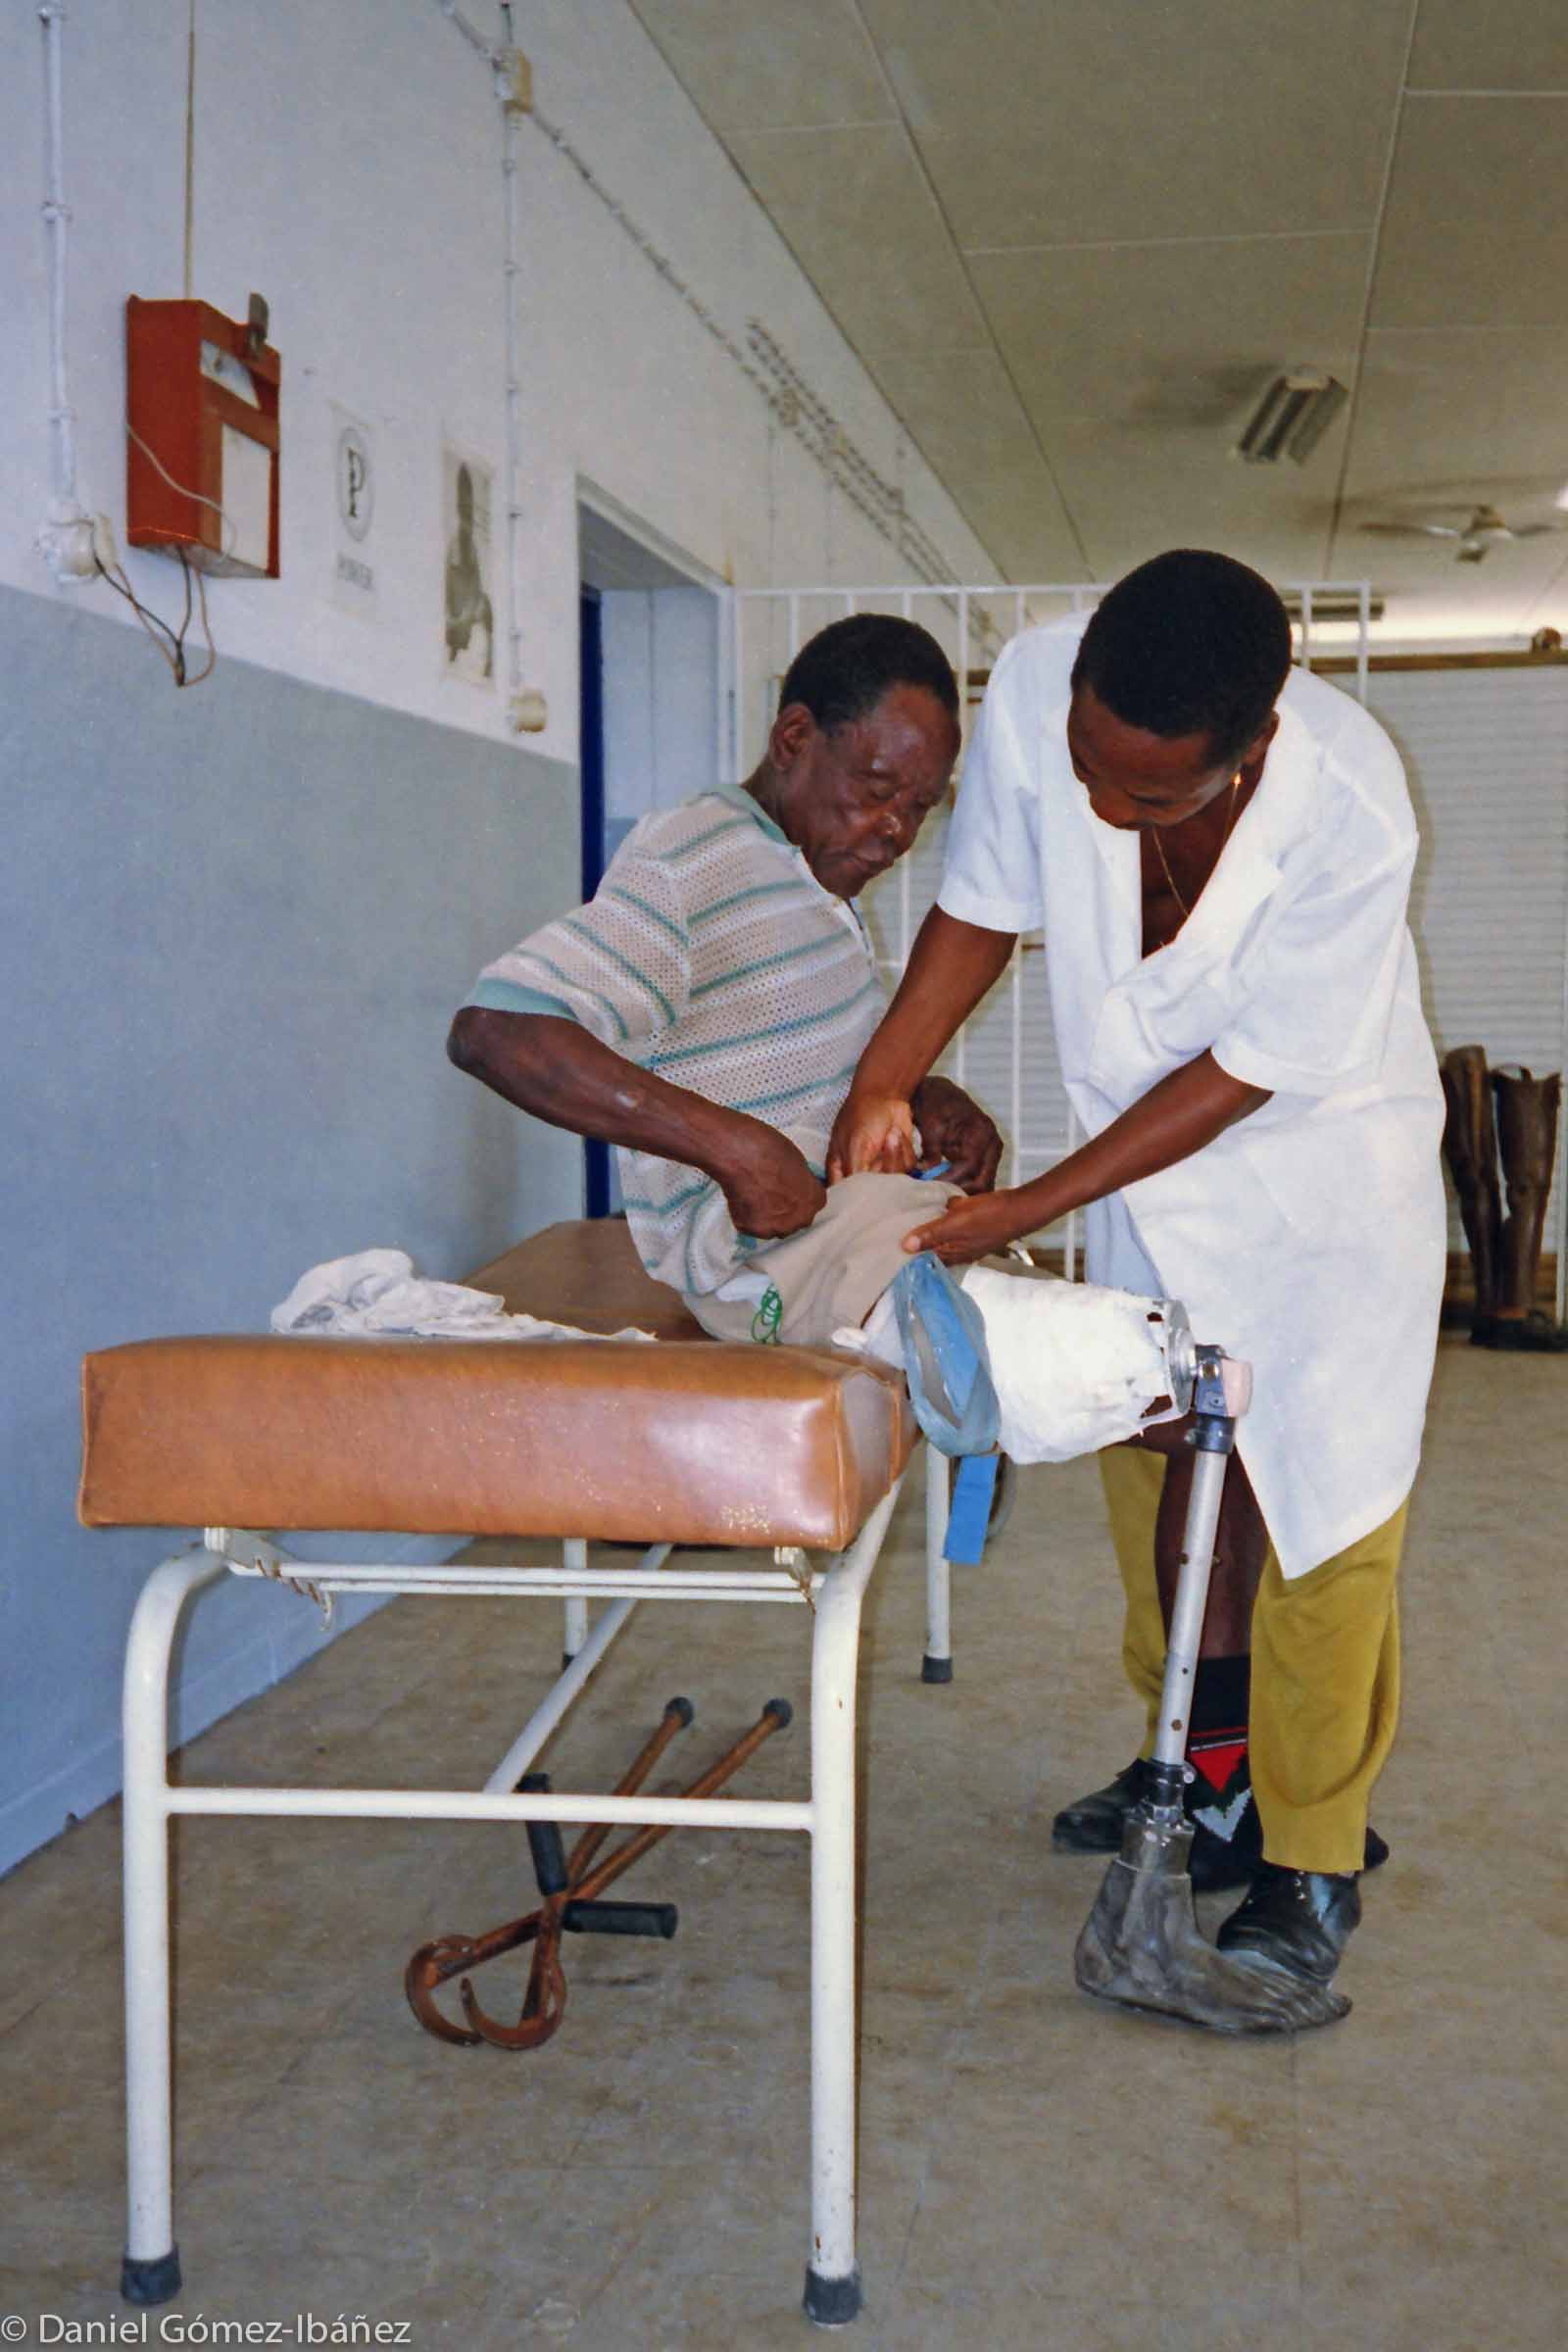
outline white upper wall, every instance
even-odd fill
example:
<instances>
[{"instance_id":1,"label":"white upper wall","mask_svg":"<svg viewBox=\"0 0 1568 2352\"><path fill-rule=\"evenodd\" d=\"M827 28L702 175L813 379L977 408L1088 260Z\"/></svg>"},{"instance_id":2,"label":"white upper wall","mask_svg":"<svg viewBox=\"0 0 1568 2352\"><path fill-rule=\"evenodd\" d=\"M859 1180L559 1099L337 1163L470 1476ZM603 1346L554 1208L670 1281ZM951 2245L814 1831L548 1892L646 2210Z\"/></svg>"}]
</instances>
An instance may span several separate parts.
<instances>
[{"instance_id":1,"label":"white upper wall","mask_svg":"<svg viewBox=\"0 0 1568 2352\"><path fill-rule=\"evenodd\" d=\"M442 437L493 465L500 508L506 458L503 130L489 69L434 0L197 0L193 295L236 318L253 287L267 295L282 363L281 581L213 581L213 628L223 653L463 729L507 736L504 640L493 694L444 674ZM523 682L547 696L550 725L529 744L568 760L576 752L576 483L585 477L712 573L748 584L893 580L907 568L767 412L761 397L533 120L518 122L519 601ZM904 483L911 514L965 578L994 569L622 0L518 0L513 33L533 64L538 104L737 343L760 318L880 472ZM123 531L123 300L182 293L187 10L167 0L74 0L63 22L68 364L82 502ZM32 541L51 500L43 32L34 8L15 6L0 21L0 143L11 200L0 218L0 581L136 620L106 586L56 588ZM346 609L334 587L333 403L365 418L375 432L374 617ZM165 616L178 611L180 574L165 558L129 553L125 567L140 598ZM499 45L503 19L491 0L469 0L465 13ZM497 631L505 632L505 522L496 514Z\"/></svg>"}]
</instances>

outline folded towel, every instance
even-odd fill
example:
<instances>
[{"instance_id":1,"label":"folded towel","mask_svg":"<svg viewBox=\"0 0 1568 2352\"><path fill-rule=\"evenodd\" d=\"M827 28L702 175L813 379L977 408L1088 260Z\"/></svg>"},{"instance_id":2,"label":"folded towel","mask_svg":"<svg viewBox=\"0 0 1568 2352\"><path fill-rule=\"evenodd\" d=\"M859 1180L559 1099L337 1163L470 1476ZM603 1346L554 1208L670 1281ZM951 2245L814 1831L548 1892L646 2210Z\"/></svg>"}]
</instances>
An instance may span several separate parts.
<instances>
[{"instance_id":1,"label":"folded towel","mask_svg":"<svg viewBox=\"0 0 1568 2352\"><path fill-rule=\"evenodd\" d=\"M549 1341L593 1339L653 1342L655 1335L632 1327L604 1335L505 1310L503 1296L416 1276L411 1257L402 1250L374 1249L317 1265L300 1278L286 1299L272 1310L270 1323L274 1332L357 1336L393 1335L509 1341Z\"/></svg>"}]
</instances>

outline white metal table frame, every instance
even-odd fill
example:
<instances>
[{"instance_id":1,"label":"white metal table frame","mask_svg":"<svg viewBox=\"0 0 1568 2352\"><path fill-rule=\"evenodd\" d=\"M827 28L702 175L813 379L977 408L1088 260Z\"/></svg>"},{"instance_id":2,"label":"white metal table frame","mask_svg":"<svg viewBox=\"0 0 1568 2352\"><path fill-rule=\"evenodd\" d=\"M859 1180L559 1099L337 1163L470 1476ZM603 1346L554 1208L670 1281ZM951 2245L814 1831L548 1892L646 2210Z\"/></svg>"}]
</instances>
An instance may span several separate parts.
<instances>
[{"instance_id":1,"label":"white metal table frame","mask_svg":"<svg viewBox=\"0 0 1568 2352\"><path fill-rule=\"evenodd\" d=\"M561 1565L348 1566L299 1563L269 1538L249 1531L208 1527L202 1543L155 1568L136 1604L128 1639L124 1683L124 1889L128 2224L122 2291L138 2304L167 2301L182 2283L174 2231L169 1821L182 1814L597 1824L800 1832L810 1837L810 2227L805 2306L808 2317L831 2326L854 2319L861 2304L856 2218L856 1736L858 1646L863 1598L903 1484L902 1475L868 1516L852 1545L819 1571L786 1550L772 1567L670 1565L670 1544L653 1545L634 1566L590 1568L586 1540L565 1539ZM312 1594L550 1596L565 1602L567 1662L559 1678L479 1791L171 1784L168 1773L168 1691L172 1649L187 1603L225 1573L275 1577ZM802 1606L813 1605L810 1675L810 1798L801 1801L514 1791L641 1600L751 1601ZM926 1447L927 1682L951 1679L950 1571L943 1553L949 1484L946 1458ZM590 1626L589 1599L609 1602Z\"/></svg>"}]
</instances>

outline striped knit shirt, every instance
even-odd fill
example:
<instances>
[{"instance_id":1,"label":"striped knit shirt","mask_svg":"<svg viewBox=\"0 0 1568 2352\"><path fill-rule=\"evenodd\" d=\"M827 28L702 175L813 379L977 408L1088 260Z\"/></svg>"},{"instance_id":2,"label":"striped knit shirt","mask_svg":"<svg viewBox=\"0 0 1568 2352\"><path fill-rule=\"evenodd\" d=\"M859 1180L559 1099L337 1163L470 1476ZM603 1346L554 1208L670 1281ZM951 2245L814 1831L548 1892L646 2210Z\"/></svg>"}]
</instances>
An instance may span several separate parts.
<instances>
[{"instance_id":1,"label":"striped knit shirt","mask_svg":"<svg viewBox=\"0 0 1568 2352\"><path fill-rule=\"evenodd\" d=\"M715 1102L756 1116L789 1136L816 1174L822 1177L831 1128L858 1062L886 1006L869 944L857 910L818 884L801 854L744 791L734 786L643 818L623 842L591 904L545 926L486 968L469 1000L474 1005L569 1017L629 1060ZM722 1287L758 1246L737 1235L718 1185L691 1167L636 1151L618 1151L621 1184L631 1234L649 1273L682 1291L701 1294Z\"/></svg>"}]
</instances>

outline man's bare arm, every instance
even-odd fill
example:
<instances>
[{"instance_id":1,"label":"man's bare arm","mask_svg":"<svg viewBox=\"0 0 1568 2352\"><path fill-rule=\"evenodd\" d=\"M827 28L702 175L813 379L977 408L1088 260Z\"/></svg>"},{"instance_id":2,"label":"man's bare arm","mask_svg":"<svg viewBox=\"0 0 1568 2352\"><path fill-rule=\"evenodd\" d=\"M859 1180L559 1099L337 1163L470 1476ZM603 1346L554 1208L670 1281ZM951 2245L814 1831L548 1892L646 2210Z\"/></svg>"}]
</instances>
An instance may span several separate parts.
<instances>
[{"instance_id":1,"label":"man's bare arm","mask_svg":"<svg viewBox=\"0 0 1568 2352\"><path fill-rule=\"evenodd\" d=\"M690 1165L712 1178L724 1193L737 1231L761 1239L779 1238L808 1225L825 1202L826 1192L794 1144L764 1123L669 1083L621 1056L587 1030L565 1017L467 1006L457 1013L447 1047L453 1062L524 1111L567 1131Z\"/></svg>"},{"instance_id":2,"label":"man's bare arm","mask_svg":"<svg viewBox=\"0 0 1568 2352\"><path fill-rule=\"evenodd\" d=\"M933 906L922 924L889 1011L865 1050L835 1126L829 1156L829 1174L834 1177L873 1167L907 1169L913 1165L911 1099L954 1034L1005 969L1017 936L965 923Z\"/></svg>"},{"instance_id":3,"label":"man's bare arm","mask_svg":"<svg viewBox=\"0 0 1568 2352\"><path fill-rule=\"evenodd\" d=\"M1074 1209L1103 1198L1190 1156L1271 1099L1268 1091L1234 1078L1206 1052L1163 1077L1103 1131L1027 1185L978 1198L953 1200L944 1218L906 1237L906 1250L930 1250L949 1262L966 1262L1050 1226Z\"/></svg>"}]
</instances>

